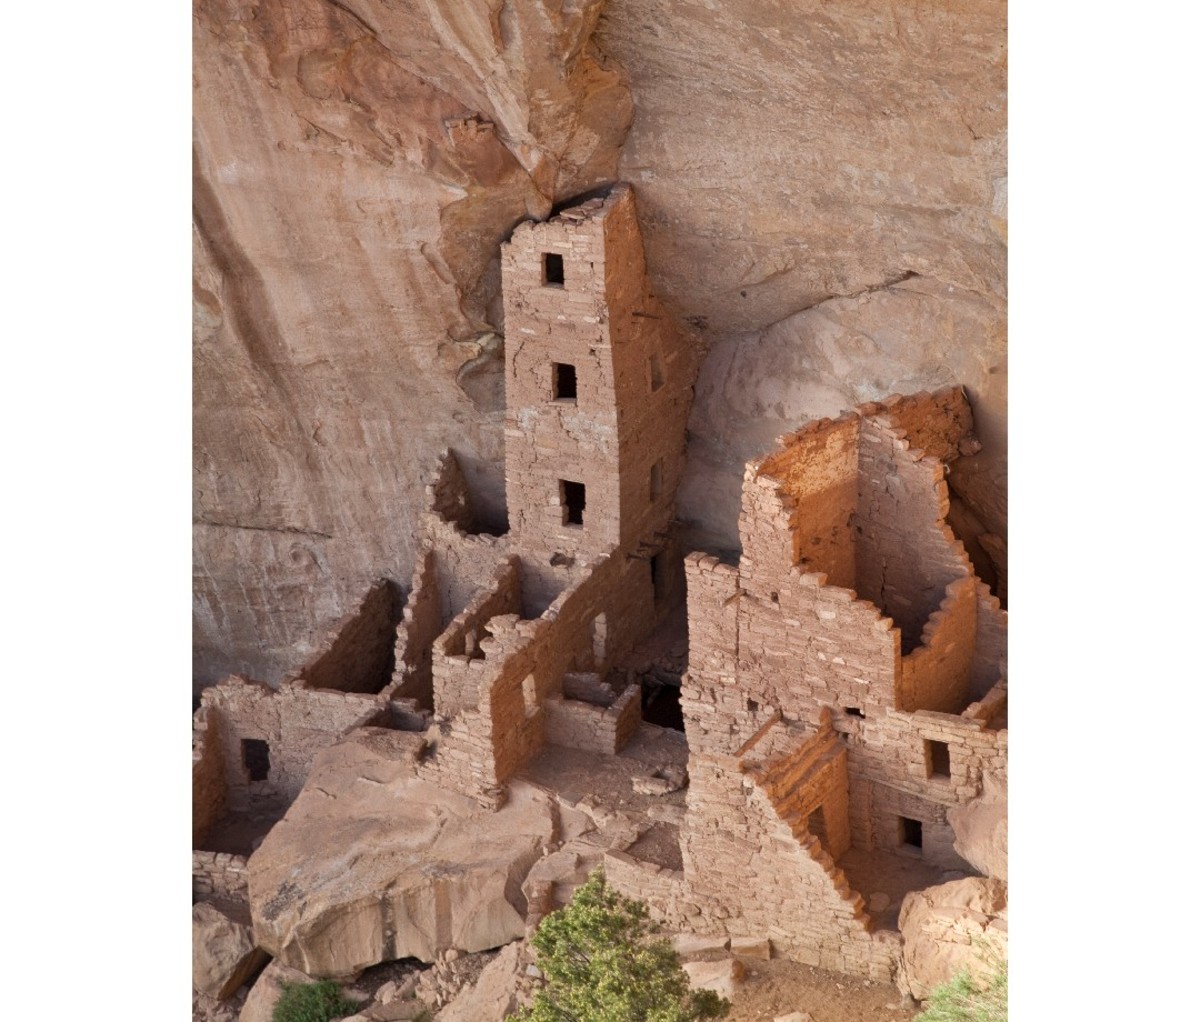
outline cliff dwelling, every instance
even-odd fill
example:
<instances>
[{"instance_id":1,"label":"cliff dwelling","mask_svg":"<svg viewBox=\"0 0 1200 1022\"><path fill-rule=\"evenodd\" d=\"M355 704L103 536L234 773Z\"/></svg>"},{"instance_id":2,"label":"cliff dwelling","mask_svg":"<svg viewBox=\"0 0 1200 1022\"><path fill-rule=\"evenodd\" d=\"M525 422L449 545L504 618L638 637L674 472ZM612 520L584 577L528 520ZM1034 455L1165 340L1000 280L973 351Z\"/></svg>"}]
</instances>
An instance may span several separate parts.
<instances>
[{"instance_id":1,"label":"cliff dwelling","mask_svg":"<svg viewBox=\"0 0 1200 1022\"><path fill-rule=\"evenodd\" d=\"M697 362L683 328L649 287L635 190L622 182L546 218L522 221L502 246L505 516L489 511L458 451L447 450L429 472L412 577L379 580L277 687L234 674L203 690L193 732L193 896L248 911L257 945L285 964L313 976L350 976L384 961L486 951L521 939L599 866L616 889L644 901L667 930L867 979L894 982L903 970L902 906L910 894L980 871L958 851L955 818L1005 782L1007 767L1006 614L951 528L948 479L979 452L972 408L962 386L892 397L798 427L744 467L736 553L685 547L675 518Z\"/></svg>"}]
</instances>

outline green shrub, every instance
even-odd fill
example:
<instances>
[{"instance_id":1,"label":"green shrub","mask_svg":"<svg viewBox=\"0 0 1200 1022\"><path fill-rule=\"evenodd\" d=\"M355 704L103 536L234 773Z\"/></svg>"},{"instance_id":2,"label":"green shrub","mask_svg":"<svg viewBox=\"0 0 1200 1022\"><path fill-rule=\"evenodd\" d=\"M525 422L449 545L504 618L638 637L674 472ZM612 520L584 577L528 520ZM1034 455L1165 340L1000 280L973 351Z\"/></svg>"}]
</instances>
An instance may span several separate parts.
<instances>
[{"instance_id":1,"label":"green shrub","mask_svg":"<svg viewBox=\"0 0 1200 1022\"><path fill-rule=\"evenodd\" d=\"M729 1013L730 1003L709 990L689 992L687 977L669 941L652 938L646 907L607 888L602 872L596 871L578 890L567 907L544 918L531 942L537 954L536 963L546 980L531 1005L514 1016L513 1022L686 1022L722 1018Z\"/></svg>"},{"instance_id":2,"label":"green shrub","mask_svg":"<svg viewBox=\"0 0 1200 1022\"><path fill-rule=\"evenodd\" d=\"M281 986L283 991L273 1010L271 1022L329 1022L355 1013L359 1005L343 996L340 987L336 982L326 980L313 983L285 983Z\"/></svg>"},{"instance_id":3,"label":"green shrub","mask_svg":"<svg viewBox=\"0 0 1200 1022\"><path fill-rule=\"evenodd\" d=\"M983 945L983 958L992 968L992 975L986 983L976 982L968 972L961 972L950 981L933 989L924 1009L915 1022L1007 1022L1007 960L1000 957L990 946Z\"/></svg>"}]
</instances>

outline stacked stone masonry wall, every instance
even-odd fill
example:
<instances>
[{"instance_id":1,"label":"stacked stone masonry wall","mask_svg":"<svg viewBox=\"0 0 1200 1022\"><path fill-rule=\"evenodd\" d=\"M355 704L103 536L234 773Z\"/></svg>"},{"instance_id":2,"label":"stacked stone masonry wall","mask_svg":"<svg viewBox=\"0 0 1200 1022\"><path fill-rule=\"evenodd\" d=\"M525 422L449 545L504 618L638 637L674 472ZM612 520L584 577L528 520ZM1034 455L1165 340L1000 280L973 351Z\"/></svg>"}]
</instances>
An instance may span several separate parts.
<instances>
[{"instance_id":1,"label":"stacked stone masonry wall","mask_svg":"<svg viewBox=\"0 0 1200 1022\"><path fill-rule=\"evenodd\" d=\"M976 619L975 654L972 665L969 687L970 698L978 699L993 688L996 682L1007 677L1007 614L984 584L978 582L976 592L977 605Z\"/></svg>"},{"instance_id":2,"label":"stacked stone masonry wall","mask_svg":"<svg viewBox=\"0 0 1200 1022\"><path fill-rule=\"evenodd\" d=\"M741 759L742 768L767 796L780 819L787 823L796 837L817 836L811 824L812 815L819 809L824 819L824 848L835 862L850 846L848 769L846 749L828 721L814 733L804 734L780 722L771 729L789 735L788 747L760 761L757 756L763 742Z\"/></svg>"},{"instance_id":3,"label":"stacked stone masonry wall","mask_svg":"<svg viewBox=\"0 0 1200 1022\"><path fill-rule=\"evenodd\" d=\"M390 582L380 581L370 588L354 611L342 619L327 635L312 657L294 674L283 682L284 686L292 685L310 689L325 689L346 692L379 693L391 679L395 629L398 619L396 594Z\"/></svg>"},{"instance_id":4,"label":"stacked stone masonry wall","mask_svg":"<svg viewBox=\"0 0 1200 1022\"><path fill-rule=\"evenodd\" d=\"M193 872L193 901L219 900L249 906L247 857L228 853L219 853L200 850L192 850Z\"/></svg>"},{"instance_id":5,"label":"stacked stone masonry wall","mask_svg":"<svg viewBox=\"0 0 1200 1022\"><path fill-rule=\"evenodd\" d=\"M463 710L477 707L496 665L488 662L485 643L491 620L502 615L519 614L521 607L519 561L510 555L497 566L488 585L479 589L467 605L434 641L432 655L432 669L435 713L443 717L451 717Z\"/></svg>"},{"instance_id":6,"label":"stacked stone masonry wall","mask_svg":"<svg viewBox=\"0 0 1200 1022\"><path fill-rule=\"evenodd\" d=\"M932 614L924 626L921 646L902 658L900 687L896 703L903 709L921 708L953 713L962 710L970 700L971 677L974 660L978 602L976 588L979 583L973 575L957 579L949 585L939 609Z\"/></svg>"},{"instance_id":7,"label":"stacked stone masonry wall","mask_svg":"<svg viewBox=\"0 0 1200 1022\"><path fill-rule=\"evenodd\" d=\"M202 707L194 716L193 725L192 782L192 802L193 848L202 846L210 828L224 814L227 804L227 794L217 718Z\"/></svg>"},{"instance_id":8,"label":"stacked stone masonry wall","mask_svg":"<svg viewBox=\"0 0 1200 1022\"><path fill-rule=\"evenodd\" d=\"M774 946L785 956L822 968L889 981L895 969L895 947L872 938L862 898L852 891L840 870L814 837L797 838L788 822L780 818L768 796L743 771L734 757L690 757L688 810L681 836L684 869L693 902L704 906L706 922L721 925L731 937L769 936Z\"/></svg>"},{"instance_id":9,"label":"stacked stone masonry wall","mask_svg":"<svg viewBox=\"0 0 1200 1022\"><path fill-rule=\"evenodd\" d=\"M439 580L433 552L425 548L418 557L412 578L411 589L396 630L395 647L395 669L387 695L391 698L414 698L422 708L433 709L432 645L443 626Z\"/></svg>"},{"instance_id":10,"label":"stacked stone masonry wall","mask_svg":"<svg viewBox=\"0 0 1200 1022\"><path fill-rule=\"evenodd\" d=\"M604 854L603 867L606 883L624 896L643 902L647 906L651 918L662 925L667 931L696 932L703 910L691 897L684 873L650 862L636 859L625 852L610 850ZM722 932L718 927L713 932Z\"/></svg>"},{"instance_id":11,"label":"stacked stone masonry wall","mask_svg":"<svg viewBox=\"0 0 1200 1022\"><path fill-rule=\"evenodd\" d=\"M801 430L782 439L780 448L761 463L758 473L776 485L789 497L791 514L788 523L792 543L791 564L804 564L806 570L824 573L829 584L853 589L855 580L855 541L852 519L857 506L858 484L858 451L860 420L857 415L846 415L834 420L820 420L808 424Z\"/></svg>"},{"instance_id":12,"label":"stacked stone masonry wall","mask_svg":"<svg viewBox=\"0 0 1200 1022\"><path fill-rule=\"evenodd\" d=\"M202 693L202 708L219 719L217 730L229 807L238 811L287 805L299 794L316 754L355 727L384 722L387 711L373 695L289 686L275 691L265 685L232 675ZM270 768L266 780L251 781L244 759L242 742L248 738L267 742Z\"/></svg>"},{"instance_id":13,"label":"stacked stone masonry wall","mask_svg":"<svg viewBox=\"0 0 1200 1022\"><path fill-rule=\"evenodd\" d=\"M974 423L970 406L962 387L948 387L931 394L927 392L904 396L894 396L879 404L860 409L860 415L877 417L895 436L907 439L912 449L922 450L928 455L944 463L950 463L959 457L963 444L972 444Z\"/></svg>"},{"instance_id":14,"label":"stacked stone masonry wall","mask_svg":"<svg viewBox=\"0 0 1200 1022\"><path fill-rule=\"evenodd\" d=\"M641 687L637 683L627 687L611 706L605 707L576 699L553 696L547 698L542 705L545 715L545 739L548 743L570 748L615 755L631 738L641 720Z\"/></svg>"}]
</instances>

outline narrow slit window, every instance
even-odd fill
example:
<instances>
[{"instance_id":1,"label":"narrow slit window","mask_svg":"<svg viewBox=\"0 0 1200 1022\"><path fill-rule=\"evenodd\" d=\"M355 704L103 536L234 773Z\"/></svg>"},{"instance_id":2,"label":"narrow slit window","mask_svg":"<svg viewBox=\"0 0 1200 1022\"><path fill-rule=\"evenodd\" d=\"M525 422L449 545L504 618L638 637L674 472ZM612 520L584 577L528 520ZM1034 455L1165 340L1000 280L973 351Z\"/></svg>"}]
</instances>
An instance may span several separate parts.
<instances>
[{"instance_id":1,"label":"narrow slit window","mask_svg":"<svg viewBox=\"0 0 1200 1022\"><path fill-rule=\"evenodd\" d=\"M910 848L921 849L923 841L923 830L921 821L909 818L900 817L900 842L902 846Z\"/></svg>"},{"instance_id":2,"label":"narrow slit window","mask_svg":"<svg viewBox=\"0 0 1200 1022\"><path fill-rule=\"evenodd\" d=\"M657 353L649 355L649 367L650 387L652 392L656 391L662 387L664 383L664 379L661 361Z\"/></svg>"},{"instance_id":3,"label":"narrow slit window","mask_svg":"<svg viewBox=\"0 0 1200 1022\"><path fill-rule=\"evenodd\" d=\"M573 364L561 363L554 363L552 375L552 394L554 400L571 401L577 401L577 379L576 368Z\"/></svg>"},{"instance_id":4,"label":"narrow slit window","mask_svg":"<svg viewBox=\"0 0 1200 1022\"><path fill-rule=\"evenodd\" d=\"M950 778L951 774L949 745L945 742L933 740L925 740L927 776L931 778L935 777Z\"/></svg>"},{"instance_id":5,"label":"narrow slit window","mask_svg":"<svg viewBox=\"0 0 1200 1022\"><path fill-rule=\"evenodd\" d=\"M860 707L848 706L844 708L844 712L849 716L861 719L865 719L865 713Z\"/></svg>"},{"instance_id":6,"label":"narrow slit window","mask_svg":"<svg viewBox=\"0 0 1200 1022\"><path fill-rule=\"evenodd\" d=\"M649 485L650 501L654 502L660 497L662 490L662 463L661 460L652 465L650 470Z\"/></svg>"},{"instance_id":7,"label":"narrow slit window","mask_svg":"<svg viewBox=\"0 0 1200 1022\"><path fill-rule=\"evenodd\" d=\"M556 253L543 253L543 285L554 287L565 287L563 255Z\"/></svg>"},{"instance_id":8,"label":"narrow slit window","mask_svg":"<svg viewBox=\"0 0 1200 1022\"><path fill-rule=\"evenodd\" d=\"M583 515L586 504L585 484L577 482L560 480L560 500L563 510L563 525L583 526Z\"/></svg>"},{"instance_id":9,"label":"narrow slit window","mask_svg":"<svg viewBox=\"0 0 1200 1022\"><path fill-rule=\"evenodd\" d=\"M241 744L243 765L251 782L264 781L268 779L270 767L269 745L265 740L257 739L243 739Z\"/></svg>"},{"instance_id":10,"label":"narrow slit window","mask_svg":"<svg viewBox=\"0 0 1200 1022\"><path fill-rule=\"evenodd\" d=\"M649 562L651 583L653 588L654 604L657 607L661 606L666 596L666 582L663 561L663 555L657 554L651 557Z\"/></svg>"},{"instance_id":11,"label":"narrow slit window","mask_svg":"<svg viewBox=\"0 0 1200 1022\"><path fill-rule=\"evenodd\" d=\"M536 681L533 674L529 674L525 678L522 684L522 691L525 710L527 718L535 716L538 710L538 705Z\"/></svg>"}]
</instances>

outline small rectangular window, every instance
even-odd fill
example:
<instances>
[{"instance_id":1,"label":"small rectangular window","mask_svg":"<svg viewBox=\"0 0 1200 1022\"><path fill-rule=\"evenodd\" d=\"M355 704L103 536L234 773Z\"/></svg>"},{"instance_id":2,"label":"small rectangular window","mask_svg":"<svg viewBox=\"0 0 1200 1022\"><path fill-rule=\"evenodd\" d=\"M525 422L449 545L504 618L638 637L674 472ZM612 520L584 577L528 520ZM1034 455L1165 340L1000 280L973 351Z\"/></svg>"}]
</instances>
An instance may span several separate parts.
<instances>
[{"instance_id":1,"label":"small rectangular window","mask_svg":"<svg viewBox=\"0 0 1200 1022\"><path fill-rule=\"evenodd\" d=\"M921 821L909 818L900 817L900 845L921 850L923 841L922 825Z\"/></svg>"},{"instance_id":2,"label":"small rectangular window","mask_svg":"<svg viewBox=\"0 0 1200 1022\"><path fill-rule=\"evenodd\" d=\"M861 719L865 719L865 713L861 708L852 706L847 706L843 708L845 713L849 716Z\"/></svg>"},{"instance_id":3,"label":"small rectangular window","mask_svg":"<svg viewBox=\"0 0 1200 1022\"><path fill-rule=\"evenodd\" d=\"M253 782L264 781L268 779L270 768L269 745L265 740L257 739L243 739L241 744L243 765L247 772L249 780Z\"/></svg>"},{"instance_id":4,"label":"small rectangular window","mask_svg":"<svg viewBox=\"0 0 1200 1022\"><path fill-rule=\"evenodd\" d=\"M543 253L543 282L544 286L564 287L565 283L563 255L556 253Z\"/></svg>"},{"instance_id":5,"label":"small rectangular window","mask_svg":"<svg viewBox=\"0 0 1200 1022\"><path fill-rule=\"evenodd\" d=\"M663 372L660 357L656 354L651 354L649 360L649 375L651 392L656 391L662 387L664 383Z\"/></svg>"},{"instance_id":6,"label":"small rectangular window","mask_svg":"<svg viewBox=\"0 0 1200 1022\"><path fill-rule=\"evenodd\" d=\"M586 504L586 493L584 484L560 479L560 500L563 510L563 524L582 526L583 522L583 514Z\"/></svg>"},{"instance_id":7,"label":"small rectangular window","mask_svg":"<svg viewBox=\"0 0 1200 1022\"><path fill-rule=\"evenodd\" d=\"M950 778L951 774L950 765L950 755L948 743L934 740L926 740L925 745L927 778L937 777Z\"/></svg>"},{"instance_id":8,"label":"small rectangular window","mask_svg":"<svg viewBox=\"0 0 1200 1022\"><path fill-rule=\"evenodd\" d=\"M573 364L559 363L554 363L552 374L552 392L554 400L577 401L577 381L576 368Z\"/></svg>"},{"instance_id":9,"label":"small rectangular window","mask_svg":"<svg viewBox=\"0 0 1200 1022\"><path fill-rule=\"evenodd\" d=\"M662 488L662 462L660 460L651 467L649 481L650 502L655 502L661 494Z\"/></svg>"}]
</instances>

